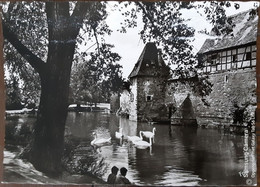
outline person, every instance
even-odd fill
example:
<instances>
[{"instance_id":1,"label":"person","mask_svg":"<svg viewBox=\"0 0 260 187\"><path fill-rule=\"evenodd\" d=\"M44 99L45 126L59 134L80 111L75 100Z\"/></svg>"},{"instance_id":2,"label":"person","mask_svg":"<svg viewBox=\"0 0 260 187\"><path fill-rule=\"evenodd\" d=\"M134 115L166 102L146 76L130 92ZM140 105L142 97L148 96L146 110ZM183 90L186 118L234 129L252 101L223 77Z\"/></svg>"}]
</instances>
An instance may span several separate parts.
<instances>
[{"instance_id":1,"label":"person","mask_svg":"<svg viewBox=\"0 0 260 187\"><path fill-rule=\"evenodd\" d=\"M111 169L111 174L109 174L107 181L107 183L111 184L115 184L116 178L117 178L117 174L119 169L115 166L114 165Z\"/></svg>"},{"instance_id":2,"label":"person","mask_svg":"<svg viewBox=\"0 0 260 187\"><path fill-rule=\"evenodd\" d=\"M116 178L116 182L114 183L119 184L131 184L131 183L126 177L127 172L128 170L124 167L123 166L120 170L120 175Z\"/></svg>"}]
</instances>

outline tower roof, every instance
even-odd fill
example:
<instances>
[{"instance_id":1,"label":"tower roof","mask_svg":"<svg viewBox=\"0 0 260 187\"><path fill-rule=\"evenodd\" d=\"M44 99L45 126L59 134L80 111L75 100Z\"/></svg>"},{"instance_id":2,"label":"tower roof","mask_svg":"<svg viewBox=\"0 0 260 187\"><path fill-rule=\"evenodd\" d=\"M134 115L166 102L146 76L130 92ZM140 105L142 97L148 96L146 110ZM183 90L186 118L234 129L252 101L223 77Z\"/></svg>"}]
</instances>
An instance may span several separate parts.
<instances>
[{"instance_id":1,"label":"tower roof","mask_svg":"<svg viewBox=\"0 0 260 187\"><path fill-rule=\"evenodd\" d=\"M147 43L144 48L138 60L129 76L129 78L132 78L138 76L150 76L155 75L154 73L159 70L159 71L163 69L165 70L167 69L168 71L168 68L162 58L159 51L156 46L155 43Z\"/></svg>"}]
</instances>

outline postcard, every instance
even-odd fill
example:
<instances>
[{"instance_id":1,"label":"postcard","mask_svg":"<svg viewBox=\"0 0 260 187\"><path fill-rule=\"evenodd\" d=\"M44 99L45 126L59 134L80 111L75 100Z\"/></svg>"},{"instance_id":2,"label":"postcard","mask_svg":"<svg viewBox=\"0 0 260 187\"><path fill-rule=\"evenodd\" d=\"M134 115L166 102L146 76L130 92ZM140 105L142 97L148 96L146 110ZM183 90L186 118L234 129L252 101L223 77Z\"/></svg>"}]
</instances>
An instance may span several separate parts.
<instances>
[{"instance_id":1,"label":"postcard","mask_svg":"<svg viewBox=\"0 0 260 187\"><path fill-rule=\"evenodd\" d=\"M3 159L1 183L73 185L123 185L154 186L205 186L214 185L227 186L238 185L253 186L257 185L256 123L257 97L256 93L257 85L256 69L257 63L258 2L252 1L243 2L213 1L198 2L176 1L151 2L141 1L73 1L46 1L2 2L3 65L2 86L1 93L5 99L1 106L4 111L1 133L1 150Z\"/></svg>"}]
</instances>

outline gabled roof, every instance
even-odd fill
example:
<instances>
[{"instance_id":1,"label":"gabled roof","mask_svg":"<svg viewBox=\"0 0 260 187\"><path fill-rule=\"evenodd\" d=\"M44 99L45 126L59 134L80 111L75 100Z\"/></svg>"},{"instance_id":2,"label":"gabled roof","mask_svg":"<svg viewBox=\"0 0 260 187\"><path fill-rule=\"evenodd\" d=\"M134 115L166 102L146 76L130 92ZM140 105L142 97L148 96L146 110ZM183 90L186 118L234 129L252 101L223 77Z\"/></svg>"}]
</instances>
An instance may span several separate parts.
<instances>
[{"instance_id":1,"label":"gabled roof","mask_svg":"<svg viewBox=\"0 0 260 187\"><path fill-rule=\"evenodd\" d=\"M257 38L257 30L258 16L256 15L255 17L251 18L249 14L251 10L243 12L229 17L233 18L232 20L235 25L233 29L233 33L228 35L217 37L215 37L215 39L206 39L206 40L201 48L198 53L200 54L203 53L220 50L237 46L239 46L247 44L254 42L256 42ZM214 33L213 36L214 37Z\"/></svg>"},{"instance_id":2,"label":"gabled roof","mask_svg":"<svg viewBox=\"0 0 260 187\"><path fill-rule=\"evenodd\" d=\"M157 71L164 70L168 69L168 68L162 58L155 44L156 43L147 43L144 48L138 60L129 76L129 78L132 78L138 76L151 76L154 71L152 72L153 69Z\"/></svg>"}]
</instances>

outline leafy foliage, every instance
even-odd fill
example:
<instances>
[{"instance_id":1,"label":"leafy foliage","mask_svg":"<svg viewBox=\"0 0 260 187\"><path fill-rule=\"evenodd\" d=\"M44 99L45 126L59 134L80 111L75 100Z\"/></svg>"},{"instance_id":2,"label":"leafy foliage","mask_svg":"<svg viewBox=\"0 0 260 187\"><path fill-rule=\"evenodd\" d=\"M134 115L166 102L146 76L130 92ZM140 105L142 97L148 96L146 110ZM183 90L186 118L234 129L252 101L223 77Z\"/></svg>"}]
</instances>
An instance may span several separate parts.
<instances>
[{"instance_id":1,"label":"leafy foliage","mask_svg":"<svg viewBox=\"0 0 260 187\"><path fill-rule=\"evenodd\" d=\"M36 55L42 59L42 60L46 60L47 56L47 46L48 42L47 35L48 34L47 21L45 11L45 3L36 1L32 2L28 2L22 1L24 2L15 2L5 3L4 6L6 7L4 13L3 11L3 15L4 21L11 30L20 32L16 32L18 39L23 42L24 45ZM7 54L11 51L6 51Z\"/></svg>"},{"instance_id":2,"label":"leafy foliage","mask_svg":"<svg viewBox=\"0 0 260 187\"><path fill-rule=\"evenodd\" d=\"M39 104L40 92L40 83L39 76L32 67L28 64L26 62L16 51L9 43L6 43L4 47L5 55L5 67L4 65L6 75L5 79L6 83L6 87L7 93L6 92L7 102L7 109L9 109L8 105L9 101L21 100L20 101L21 105L23 103L24 107L30 108L34 107ZM10 86L10 82L17 82L16 89L15 87L16 92L20 91L19 98L17 94L15 99L11 94L12 92L12 88Z\"/></svg>"},{"instance_id":3,"label":"leafy foliage","mask_svg":"<svg viewBox=\"0 0 260 187\"><path fill-rule=\"evenodd\" d=\"M5 93L9 96L6 99L6 108L9 110L20 109L22 108L22 104L21 91L19 88L19 84L16 78L13 77L13 79L7 80L6 81L6 85L7 93Z\"/></svg>"},{"instance_id":4,"label":"leafy foliage","mask_svg":"<svg viewBox=\"0 0 260 187\"><path fill-rule=\"evenodd\" d=\"M117 92L122 83L122 77L121 66L116 63L121 58L118 54L111 51L112 45L101 43L99 47L93 52L88 55L84 55L74 60L74 65L72 69L71 81L70 85L71 89L71 102L81 103L92 102L90 103L104 102L108 102L110 98L112 92Z\"/></svg>"},{"instance_id":5,"label":"leafy foliage","mask_svg":"<svg viewBox=\"0 0 260 187\"><path fill-rule=\"evenodd\" d=\"M5 8L3 12L4 17L3 21L7 24L10 29L20 31L16 32L18 39L35 54L42 59L46 59L47 49L47 36L46 17L44 11L44 3L40 2L12 2L3 4ZM39 75L35 71L26 61L16 50L9 42L5 41L4 49L5 61L6 82L14 81L17 79L20 83L16 89L21 90L20 97L21 102L26 103L25 107L33 107L39 103L40 89L40 82ZM7 86L7 101L11 99L12 100L14 99L10 94L9 86Z\"/></svg>"},{"instance_id":6,"label":"leafy foliage","mask_svg":"<svg viewBox=\"0 0 260 187\"><path fill-rule=\"evenodd\" d=\"M76 150L81 148L80 141L69 136L65 140L65 149L62 162L63 162L63 165L67 171L71 174L75 174L88 175L97 177L102 178L107 170L108 166L108 164L106 163L104 158L100 158L98 154L97 155L95 150L94 152L91 146L91 148L84 147L85 149L83 153L81 152L83 151L78 151Z\"/></svg>"}]
</instances>

